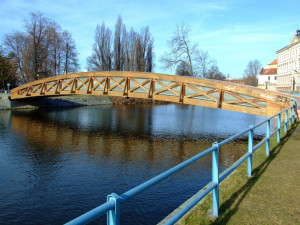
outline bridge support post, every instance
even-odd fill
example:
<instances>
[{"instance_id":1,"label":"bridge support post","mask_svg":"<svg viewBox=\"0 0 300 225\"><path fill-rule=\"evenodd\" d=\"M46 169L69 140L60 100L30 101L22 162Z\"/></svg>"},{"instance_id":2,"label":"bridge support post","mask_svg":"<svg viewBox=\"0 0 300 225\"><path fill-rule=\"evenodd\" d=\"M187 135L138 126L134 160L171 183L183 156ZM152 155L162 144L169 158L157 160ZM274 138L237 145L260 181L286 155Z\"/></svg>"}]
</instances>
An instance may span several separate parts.
<instances>
[{"instance_id":1,"label":"bridge support post","mask_svg":"<svg viewBox=\"0 0 300 225\"><path fill-rule=\"evenodd\" d=\"M219 174L219 144L216 142L212 144L218 148L212 152L212 183L216 183L216 187L212 190L212 202L213 212L213 216L218 217L219 213Z\"/></svg>"},{"instance_id":2,"label":"bridge support post","mask_svg":"<svg viewBox=\"0 0 300 225\"><path fill-rule=\"evenodd\" d=\"M271 125L270 117L267 122L266 139L267 137L266 146L266 156L269 156L270 146L270 123Z\"/></svg>"},{"instance_id":3,"label":"bridge support post","mask_svg":"<svg viewBox=\"0 0 300 225\"><path fill-rule=\"evenodd\" d=\"M120 199L118 195L114 193L111 194L107 196L107 201L114 201L115 207L115 208L107 212L107 225L119 225L120 223Z\"/></svg>"},{"instance_id":4,"label":"bridge support post","mask_svg":"<svg viewBox=\"0 0 300 225\"><path fill-rule=\"evenodd\" d=\"M251 177L252 175L252 168L253 152L253 138L254 130L252 125L250 125L250 127L248 128L250 128L248 136L248 151L249 155L248 159L247 172L248 177Z\"/></svg>"},{"instance_id":5,"label":"bridge support post","mask_svg":"<svg viewBox=\"0 0 300 225\"><path fill-rule=\"evenodd\" d=\"M281 113L278 114L277 125L277 142L280 142L280 135L281 121Z\"/></svg>"}]
</instances>

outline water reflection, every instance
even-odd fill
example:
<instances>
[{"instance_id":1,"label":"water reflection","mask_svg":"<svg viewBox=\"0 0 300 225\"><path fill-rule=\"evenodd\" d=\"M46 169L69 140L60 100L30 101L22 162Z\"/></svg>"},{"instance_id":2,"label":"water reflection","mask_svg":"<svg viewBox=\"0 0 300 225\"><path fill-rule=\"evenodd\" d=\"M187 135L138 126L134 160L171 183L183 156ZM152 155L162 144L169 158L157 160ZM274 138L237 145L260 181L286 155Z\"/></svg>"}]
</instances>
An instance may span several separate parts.
<instances>
[{"instance_id":1,"label":"water reflection","mask_svg":"<svg viewBox=\"0 0 300 225\"><path fill-rule=\"evenodd\" d=\"M207 119L200 115L201 119L201 126L192 123L199 122L199 117L195 116L195 110L190 110L190 115L183 117L180 111L190 107L180 107L178 112L173 110L175 115L163 116L167 114L171 114L173 107L167 106L162 107L166 110L155 112L154 107L146 106L139 107L139 110L132 113L126 106L116 106L118 107L84 108L63 110L48 112L41 110L29 112L22 112L18 111L14 112L11 118L11 127L14 132L24 137L34 145L49 149L54 153L58 155L62 153L75 153L84 150L86 154L96 157L104 155L112 159L117 158L125 162L130 161L148 160L150 162L159 161L164 159L171 160L175 163L185 160L211 146L214 141L209 138L213 136L215 140L221 140L232 133L231 128L233 127L223 126L221 131L217 125L218 119ZM221 161L229 163L236 158L229 160L221 154ZM238 142L234 142L223 149L234 150L233 147ZM224 120L221 124L222 126L229 121ZM231 131L231 132L226 134L224 130ZM211 120L216 123L210 124ZM131 106L132 110L137 108ZM164 115L160 115L161 111ZM216 129L217 133L213 133Z\"/></svg>"},{"instance_id":2,"label":"water reflection","mask_svg":"<svg viewBox=\"0 0 300 225\"><path fill-rule=\"evenodd\" d=\"M68 109L22 111L14 111L8 114L4 113L0 115L0 128L1 142L5 144L0 147L0 168L3 174L0 178L1 191L0 208L0 221L9 224L15 223L30 224L44 223L53 224L63 223L104 202L107 194L114 192L120 194L158 174L210 147L213 141L222 139L264 119L257 116L192 106L172 105L137 105L135 106L116 106L88 107ZM211 176L211 158L209 156L194 165L186 169L122 206L122 224L156 224L185 200L191 196L208 182ZM238 140L221 149L220 155L221 169L225 169L246 152L244 140ZM101 218L98 222L103 223L106 218Z\"/></svg>"}]
</instances>

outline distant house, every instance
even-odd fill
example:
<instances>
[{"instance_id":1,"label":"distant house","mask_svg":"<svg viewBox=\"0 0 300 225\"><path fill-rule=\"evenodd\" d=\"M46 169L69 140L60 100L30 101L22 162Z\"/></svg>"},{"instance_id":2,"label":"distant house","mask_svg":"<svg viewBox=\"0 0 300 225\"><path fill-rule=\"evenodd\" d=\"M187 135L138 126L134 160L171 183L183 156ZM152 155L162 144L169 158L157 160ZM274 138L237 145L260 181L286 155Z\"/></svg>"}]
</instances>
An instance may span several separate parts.
<instances>
[{"instance_id":1,"label":"distant house","mask_svg":"<svg viewBox=\"0 0 300 225\"><path fill-rule=\"evenodd\" d=\"M278 69L277 90L280 91L292 91L299 90L300 86L300 30L297 30L297 32L293 37L289 44L285 47L277 51L278 61Z\"/></svg>"},{"instance_id":2,"label":"distant house","mask_svg":"<svg viewBox=\"0 0 300 225\"><path fill-rule=\"evenodd\" d=\"M267 67L262 69L259 74L258 79L258 87L264 89L272 90L276 90L277 80L277 60L276 58L273 62L269 63Z\"/></svg>"}]
</instances>

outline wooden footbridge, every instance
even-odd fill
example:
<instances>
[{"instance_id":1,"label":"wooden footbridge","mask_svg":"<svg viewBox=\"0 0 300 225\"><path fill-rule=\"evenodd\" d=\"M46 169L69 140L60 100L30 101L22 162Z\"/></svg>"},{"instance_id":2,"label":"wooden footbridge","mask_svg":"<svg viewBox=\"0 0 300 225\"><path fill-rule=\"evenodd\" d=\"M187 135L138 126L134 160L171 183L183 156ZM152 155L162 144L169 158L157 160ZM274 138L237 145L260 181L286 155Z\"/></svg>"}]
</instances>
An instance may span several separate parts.
<instances>
[{"instance_id":1,"label":"wooden footbridge","mask_svg":"<svg viewBox=\"0 0 300 225\"><path fill-rule=\"evenodd\" d=\"M271 116L291 105L293 96L286 94L261 89L249 86L223 81L212 80L161 74L136 72L109 72L95 72L77 73L50 77L34 81L15 88L11 90L11 100L38 97L42 97L62 95L101 95L149 99L171 102L203 106L266 116Z\"/></svg>"}]
</instances>

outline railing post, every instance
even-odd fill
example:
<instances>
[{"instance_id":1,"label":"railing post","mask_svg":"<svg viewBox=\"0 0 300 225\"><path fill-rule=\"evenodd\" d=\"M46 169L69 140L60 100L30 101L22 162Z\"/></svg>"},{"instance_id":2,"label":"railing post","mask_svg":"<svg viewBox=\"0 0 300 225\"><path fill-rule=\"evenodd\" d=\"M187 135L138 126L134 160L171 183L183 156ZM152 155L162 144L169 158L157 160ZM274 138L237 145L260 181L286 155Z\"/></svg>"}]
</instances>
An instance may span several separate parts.
<instances>
[{"instance_id":1,"label":"railing post","mask_svg":"<svg viewBox=\"0 0 300 225\"><path fill-rule=\"evenodd\" d=\"M295 114L294 109L294 105L293 103L292 110L292 123L296 122L295 121Z\"/></svg>"},{"instance_id":2,"label":"railing post","mask_svg":"<svg viewBox=\"0 0 300 225\"><path fill-rule=\"evenodd\" d=\"M111 194L107 196L107 201L114 201L115 207L115 208L107 212L107 225L119 225L120 223L120 199L118 195L114 193Z\"/></svg>"},{"instance_id":3,"label":"railing post","mask_svg":"<svg viewBox=\"0 0 300 225\"><path fill-rule=\"evenodd\" d=\"M216 142L212 144L218 148L212 152L212 183L216 183L217 185L212 191L212 198L213 216L217 217L219 214L219 175L219 144Z\"/></svg>"},{"instance_id":4,"label":"railing post","mask_svg":"<svg viewBox=\"0 0 300 225\"><path fill-rule=\"evenodd\" d=\"M267 125L266 136L267 139L266 144L266 155L269 156L270 146L270 123L271 125L270 117L267 121Z\"/></svg>"},{"instance_id":5,"label":"railing post","mask_svg":"<svg viewBox=\"0 0 300 225\"><path fill-rule=\"evenodd\" d=\"M290 108L289 121L289 126L291 126L292 118L292 105Z\"/></svg>"},{"instance_id":6,"label":"railing post","mask_svg":"<svg viewBox=\"0 0 300 225\"><path fill-rule=\"evenodd\" d=\"M278 114L277 127L277 142L280 142L280 133L281 119L281 113Z\"/></svg>"},{"instance_id":7,"label":"railing post","mask_svg":"<svg viewBox=\"0 0 300 225\"><path fill-rule=\"evenodd\" d=\"M284 132L287 133L287 120L288 116L287 118L288 110L287 108L285 111L285 121L284 128Z\"/></svg>"},{"instance_id":8,"label":"railing post","mask_svg":"<svg viewBox=\"0 0 300 225\"><path fill-rule=\"evenodd\" d=\"M250 153L249 157L248 158L248 163L247 170L248 168L247 173L248 177L251 177L252 173L252 166L253 150L253 138L254 130L252 125L251 124L249 128L252 130L249 130L248 139L248 153Z\"/></svg>"}]
</instances>

